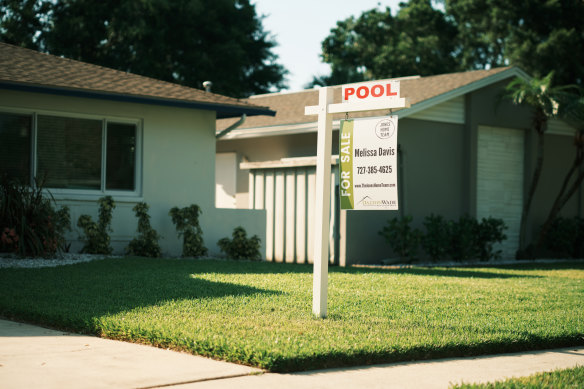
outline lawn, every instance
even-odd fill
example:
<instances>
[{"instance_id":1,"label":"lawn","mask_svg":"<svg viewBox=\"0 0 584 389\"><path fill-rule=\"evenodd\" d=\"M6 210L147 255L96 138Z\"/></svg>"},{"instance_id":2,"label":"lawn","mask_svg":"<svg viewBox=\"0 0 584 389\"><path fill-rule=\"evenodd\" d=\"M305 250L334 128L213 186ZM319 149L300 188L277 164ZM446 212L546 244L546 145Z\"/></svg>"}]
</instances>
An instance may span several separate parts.
<instances>
[{"instance_id":1,"label":"lawn","mask_svg":"<svg viewBox=\"0 0 584 389\"><path fill-rule=\"evenodd\" d=\"M556 389L581 389L584 382L584 366L574 368L558 370L551 372L540 373L528 377L516 378L484 384L464 384L452 386L453 389L547 389L551 388Z\"/></svg>"},{"instance_id":2,"label":"lawn","mask_svg":"<svg viewBox=\"0 0 584 389\"><path fill-rule=\"evenodd\" d=\"M491 268L415 268L390 270L334 267L330 269L328 318L323 320L312 317L312 266L227 261L126 258L110 259L54 268L34 269L0 269L0 316L110 338L146 343L259 367L274 371L292 371L341 366L540 349L584 344L584 262Z\"/></svg>"}]
</instances>

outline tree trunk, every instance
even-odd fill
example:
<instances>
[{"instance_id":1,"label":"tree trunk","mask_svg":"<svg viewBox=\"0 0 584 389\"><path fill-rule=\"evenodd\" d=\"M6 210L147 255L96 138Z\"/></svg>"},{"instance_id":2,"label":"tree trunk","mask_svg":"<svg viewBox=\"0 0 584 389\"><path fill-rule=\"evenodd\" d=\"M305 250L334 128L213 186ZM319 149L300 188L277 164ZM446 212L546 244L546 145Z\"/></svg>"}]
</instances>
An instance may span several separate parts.
<instances>
[{"instance_id":1,"label":"tree trunk","mask_svg":"<svg viewBox=\"0 0 584 389\"><path fill-rule=\"evenodd\" d=\"M536 245L538 247L542 247L546 235L554 221L562 209L574 194L584 180L584 170L582 166L584 162L584 147L580 146L577 151L575 159L572 166L568 172L565 178L562 186L551 208L547 218L540 231ZM575 174L575 179L570 186L569 184Z\"/></svg>"},{"instance_id":2,"label":"tree trunk","mask_svg":"<svg viewBox=\"0 0 584 389\"><path fill-rule=\"evenodd\" d=\"M525 248L527 223L529 213L533 198L542 172L544 156L544 132L542 129L543 125L540 125L536 130L538 135L537 154L536 166L535 167L526 200L524 203L522 211L520 226L519 247L521 250Z\"/></svg>"}]
</instances>

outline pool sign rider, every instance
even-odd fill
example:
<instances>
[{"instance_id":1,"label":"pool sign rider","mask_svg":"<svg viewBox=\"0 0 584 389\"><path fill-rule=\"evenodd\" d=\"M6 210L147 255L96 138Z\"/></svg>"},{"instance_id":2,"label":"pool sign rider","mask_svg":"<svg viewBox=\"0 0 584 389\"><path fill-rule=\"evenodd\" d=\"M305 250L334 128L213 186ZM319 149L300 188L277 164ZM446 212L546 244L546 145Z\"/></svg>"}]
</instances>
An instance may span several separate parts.
<instances>
[{"instance_id":1,"label":"pool sign rider","mask_svg":"<svg viewBox=\"0 0 584 389\"><path fill-rule=\"evenodd\" d=\"M340 137L340 193L342 209L397 209L397 168L396 164L397 146L397 116L392 116L341 121ZM317 163L316 184L315 224L313 298L313 313L322 318L326 317L328 269L328 238L329 228L331 155L333 114L406 107L406 99L400 97L400 81L374 81L355 84L350 84L342 86L342 103L333 104L333 87L319 88L319 105L305 107L305 115L318 115Z\"/></svg>"}]
</instances>

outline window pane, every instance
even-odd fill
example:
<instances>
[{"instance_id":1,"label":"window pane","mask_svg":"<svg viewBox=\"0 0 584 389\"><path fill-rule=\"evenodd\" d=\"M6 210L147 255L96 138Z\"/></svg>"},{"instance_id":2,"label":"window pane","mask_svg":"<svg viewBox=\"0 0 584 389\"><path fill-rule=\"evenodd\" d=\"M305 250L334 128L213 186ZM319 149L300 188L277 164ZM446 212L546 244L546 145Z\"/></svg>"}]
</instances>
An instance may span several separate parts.
<instances>
[{"instance_id":1,"label":"window pane","mask_svg":"<svg viewBox=\"0 0 584 389\"><path fill-rule=\"evenodd\" d=\"M135 171L136 149L136 126L132 124L108 123L107 128L107 150L106 189L111 190L135 190Z\"/></svg>"},{"instance_id":2,"label":"window pane","mask_svg":"<svg viewBox=\"0 0 584 389\"><path fill-rule=\"evenodd\" d=\"M0 176L5 174L9 177L19 180L23 184L30 185L31 138L32 116L0 112Z\"/></svg>"},{"instance_id":3,"label":"window pane","mask_svg":"<svg viewBox=\"0 0 584 389\"><path fill-rule=\"evenodd\" d=\"M37 133L37 176L45 180L45 186L53 188L89 189L101 189L101 167L102 121L83 119L48 116L38 116Z\"/></svg>"}]
</instances>

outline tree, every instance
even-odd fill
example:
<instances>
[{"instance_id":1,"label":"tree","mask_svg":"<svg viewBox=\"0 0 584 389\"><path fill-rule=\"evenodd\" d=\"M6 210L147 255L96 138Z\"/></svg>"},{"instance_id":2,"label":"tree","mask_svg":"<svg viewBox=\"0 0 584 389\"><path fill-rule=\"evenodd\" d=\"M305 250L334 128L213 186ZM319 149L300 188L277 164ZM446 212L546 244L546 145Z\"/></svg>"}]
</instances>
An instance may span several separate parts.
<instances>
[{"instance_id":1,"label":"tree","mask_svg":"<svg viewBox=\"0 0 584 389\"><path fill-rule=\"evenodd\" d=\"M458 32L459 58L464 69L477 69L507 65L517 66L538 78L542 78L552 70L555 70L554 85L584 84L584 44L584 28L582 22L584 18L584 2L580 0L517 0L513 1L493 0L444 0L446 13L456 24Z\"/></svg>"},{"instance_id":2,"label":"tree","mask_svg":"<svg viewBox=\"0 0 584 389\"><path fill-rule=\"evenodd\" d=\"M330 64L332 71L331 75L314 79L312 84L327 85L374 79L413 75L429 75L450 72L460 69L455 58L455 39L457 31L453 23L449 21L441 11L433 8L430 0L410 0L409 3L400 3L400 9L394 18L389 7L384 10L373 9L365 12L357 18L353 17L338 22L322 43L322 55L323 61Z\"/></svg>"},{"instance_id":3,"label":"tree","mask_svg":"<svg viewBox=\"0 0 584 389\"><path fill-rule=\"evenodd\" d=\"M544 143L548 120L558 116L560 112L559 102L569 101L570 96L567 90L570 86L552 87L552 80L554 73L552 72L543 78L535 78L528 80L517 78L507 85L505 92L505 96L513 101L514 104L521 105L526 105L530 107L532 111L532 128L537 135L536 162L530 182L528 191L523 205L520 226L519 247L521 251L525 248L527 222L533 198L538 185L543 168L544 156Z\"/></svg>"},{"instance_id":4,"label":"tree","mask_svg":"<svg viewBox=\"0 0 584 389\"><path fill-rule=\"evenodd\" d=\"M332 72L330 76L315 78L313 84L321 85L360 81L368 79L404 76L415 74L426 75L513 65L521 68L537 78L544 78L551 70L555 70L554 85L576 84L584 87L584 24L584 2L580 0L516 0L512 1L494 0L434 0L444 5L444 12L433 8L431 0L412 0L401 4L395 18L387 7L384 12L376 9L364 12L359 18L352 17L339 22L322 43L322 60L331 65Z\"/></svg>"},{"instance_id":5,"label":"tree","mask_svg":"<svg viewBox=\"0 0 584 389\"><path fill-rule=\"evenodd\" d=\"M203 0L76 0L0 0L0 12L9 15L1 19L0 40L19 45L34 48L70 58L198 88L206 80L213 80L213 91L237 97L266 92L284 87L285 69L275 61L278 57L271 51L276 44L263 29L261 18L256 14L255 7L249 0L216 0L211 2ZM18 20L28 20L27 26L19 27ZM19 9L18 4L26 6Z\"/></svg>"},{"instance_id":6,"label":"tree","mask_svg":"<svg viewBox=\"0 0 584 389\"><path fill-rule=\"evenodd\" d=\"M38 36L45 28L45 24L39 15L43 14L47 14L50 8L50 3L46 1L32 0L0 0L0 40L7 43L13 44L32 49L39 49Z\"/></svg>"},{"instance_id":7,"label":"tree","mask_svg":"<svg viewBox=\"0 0 584 389\"><path fill-rule=\"evenodd\" d=\"M576 193L584 180L584 97L578 98L571 98L563 105L567 106L565 115L572 119L576 122L577 130L574 136L574 144L576 151L573 163L568 170L554 202L551 207L547 218L541 228L536 244L537 247L541 247L545 240L547 234L561 210L575 193Z\"/></svg>"}]
</instances>

